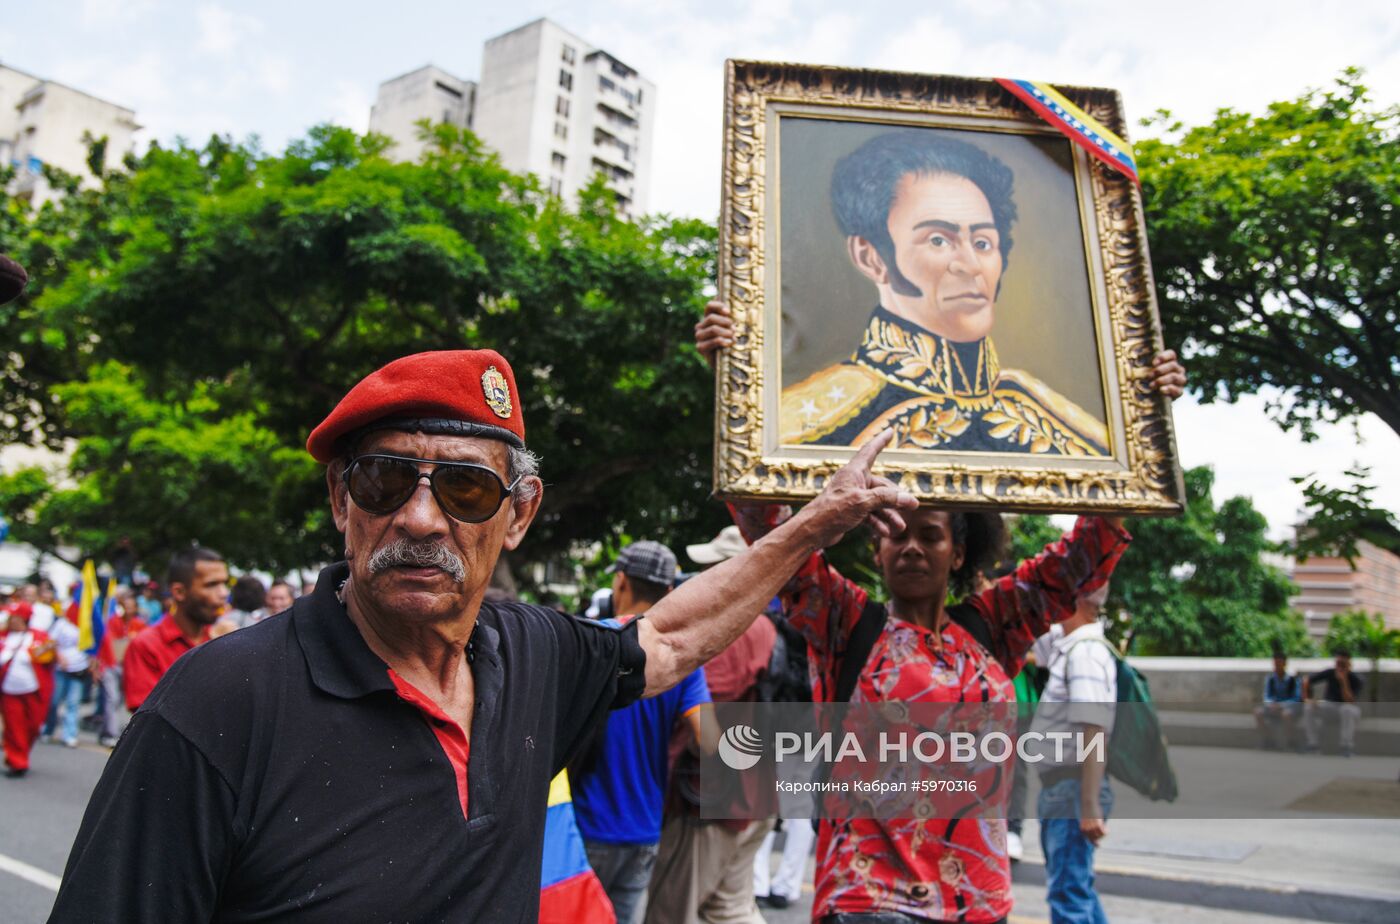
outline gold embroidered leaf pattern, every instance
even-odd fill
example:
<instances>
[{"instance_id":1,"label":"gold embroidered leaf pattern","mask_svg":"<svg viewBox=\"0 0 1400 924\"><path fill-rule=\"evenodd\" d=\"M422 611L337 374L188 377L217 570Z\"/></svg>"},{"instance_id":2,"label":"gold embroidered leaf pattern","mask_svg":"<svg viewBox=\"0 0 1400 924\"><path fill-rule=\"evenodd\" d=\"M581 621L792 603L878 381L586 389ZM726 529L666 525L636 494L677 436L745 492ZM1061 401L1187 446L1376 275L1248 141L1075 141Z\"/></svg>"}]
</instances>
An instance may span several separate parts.
<instances>
[{"instance_id":1,"label":"gold embroidered leaf pattern","mask_svg":"<svg viewBox=\"0 0 1400 924\"><path fill-rule=\"evenodd\" d=\"M993 408L987 411L983 418L989 426L988 434L993 438L1007 440L1028 448L1030 453L1041 454L1056 450L1062 454L1072 454L1071 443L1060 430L1033 407L1012 400L1000 399Z\"/></svg>"},{"instance_id":2,"label":"gold embroidered leaf pattern","mask_svg":"<svg viewBox=\"0 0 1400 924\"><path fill-rule=\"evenodd\" d=\"M896 445L910 445L925 449L940 446L966 431L972 422L954 405L940 407L936 405L927 405L917 408L894 425L896 433Z\"/></svg>"},{"instance_id":3,"label":"gold embroidered leaf pattern","mask_svg":"<svg viewBox=\"0 0 1400 924\"><path fill-rule=\"evenodd\" d=\"M939 386L943 382L944 372L941 359L935 354L936 344L930 338L909 336L907 332L887 322L876 321L867 333L866 356L873 361L890 368L900 377L907 378L925 385Z\"/></svg>"}]
</instances>

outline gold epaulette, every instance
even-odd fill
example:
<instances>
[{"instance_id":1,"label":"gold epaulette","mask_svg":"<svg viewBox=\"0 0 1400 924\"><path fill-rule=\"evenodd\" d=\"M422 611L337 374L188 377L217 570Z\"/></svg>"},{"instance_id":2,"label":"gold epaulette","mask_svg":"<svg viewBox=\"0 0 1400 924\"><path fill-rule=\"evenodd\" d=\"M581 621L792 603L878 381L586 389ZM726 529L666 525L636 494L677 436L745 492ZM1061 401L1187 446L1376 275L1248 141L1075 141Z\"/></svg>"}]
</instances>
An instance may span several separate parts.
<instances>
[{"instance_id":1,"label":"gold epaulette","mask_svg":"<svg viewBox=\"0 0 1400 924\"><path fill-rule=\"evenodd\" d=\"M806 379L783 390L781 397L779 419L781 442L787 444L810 443L832 432L855 417L865 406L877 396L886 383L878 374L861 366L846 364L838 364L819 371Z\"/></svg>"}]
</instances>

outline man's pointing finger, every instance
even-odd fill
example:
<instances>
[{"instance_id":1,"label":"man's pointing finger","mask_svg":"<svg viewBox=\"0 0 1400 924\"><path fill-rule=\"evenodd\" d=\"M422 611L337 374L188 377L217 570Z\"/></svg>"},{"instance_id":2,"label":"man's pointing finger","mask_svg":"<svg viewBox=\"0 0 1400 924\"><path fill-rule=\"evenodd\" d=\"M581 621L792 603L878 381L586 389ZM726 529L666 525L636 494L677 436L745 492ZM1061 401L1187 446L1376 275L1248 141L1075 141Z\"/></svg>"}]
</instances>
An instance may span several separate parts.
<instances>
[{"instance_id":1,"label":"man's pointing finger","mask_svg":"<svg viewBox=\"0 0 1400 924\"><path fill-rule=\"evenodd\" d=\"M873 464L874 460L883 449L887 447L892 440L894 435L892 430L886 429L874 437L859 449L851 460L851 465L863 471L868 472Z\"/></svg>"}]
</instances>

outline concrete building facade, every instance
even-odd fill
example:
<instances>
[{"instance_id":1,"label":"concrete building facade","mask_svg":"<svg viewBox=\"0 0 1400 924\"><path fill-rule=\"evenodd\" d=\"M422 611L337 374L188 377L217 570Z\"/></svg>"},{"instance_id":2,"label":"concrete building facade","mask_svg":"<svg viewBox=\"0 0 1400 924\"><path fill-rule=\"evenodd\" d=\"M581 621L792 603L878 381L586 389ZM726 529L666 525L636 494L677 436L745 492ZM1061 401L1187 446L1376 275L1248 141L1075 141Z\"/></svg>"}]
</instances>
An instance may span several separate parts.
<instances>
[{"instance_id":1,"label":"concrete building facade","mask_svg":"<svg viewBox=\"0 0 1400 924\"><path fill-rule=\"evenodd\" d=\"M134 111L67 86L0 65L0 156L17 171L8 191L10 195L40 204L54 195L41 171L46 164L80 176L87 187L99 184L87 164L89 149L85 136L108 139L103 169L110 169L134 148L136 131L140 129Z\"/></svg>"},{"instance_id":2,"label":"concrete building facade","mask_svg":"<svg viewBox=\"0 0 1400 924\"><path fill-rule=\"evenodd\" d=\"M371 128L395 138L394 158L416 157L414 121L425 117L437 121L451 121L440 101L420 104L443 86L472 86L476 94L463 122L497 153L508 170L535 173L553 194L570 200L600 172L626 214L641 214L647 209L651 179L649 166L656 99L655 86L618 58L590 44L545 18L486 41L478 85L456 78L436 68L424 68L382 84L371 117Z\"/></svg>"},{"instance_id":3,"label":"concrete building facade","mask_svg":"<svg viewBox=\"0 0 1400 924\"><path fill-rule=\"evenodd\" d=\"M1380 613L1389 627L1400 629L1400 556L1361 540L1354 570L1344 557L1312 557L1295 562L1291 576L1299 594L1291 600L1292 607L1304 613L1310 635L1319 639L1325 637L1332 616L1350 610L1362 610L1373 613Z\"/></svg>"},{"instance_id":4,"label":"concrete building facade","mask_svg":"<svg viewBox=\"0 0 1400 924\"><path fill-rule=\"evenodd\" d=\"M371 131L386 135L395 141L387 153L398 161L417 161L426 146L419 136L418 122L425 119L434 124L446 124L472 129L477 87L475 82L457 77L433 65L428 65L380 84L376 100L371 109L369 127Z\"/></svg>"},{"instance_id":5,"label":"concrete building facade","mask_svg":"<svg viewBox=\"0 0 1400 924\"><path fill-rule=\"evenodd\" d=\"M477 133L498 152L508 169L537 174L554 194L570 199L598 173L603 173L623 212L637 215L647 209L651 179L649 165L656 98L655 86L615 56L593 46L547 19L540 19L487 41L484 50L477 111Z\"/></svg>"}]
</instances>

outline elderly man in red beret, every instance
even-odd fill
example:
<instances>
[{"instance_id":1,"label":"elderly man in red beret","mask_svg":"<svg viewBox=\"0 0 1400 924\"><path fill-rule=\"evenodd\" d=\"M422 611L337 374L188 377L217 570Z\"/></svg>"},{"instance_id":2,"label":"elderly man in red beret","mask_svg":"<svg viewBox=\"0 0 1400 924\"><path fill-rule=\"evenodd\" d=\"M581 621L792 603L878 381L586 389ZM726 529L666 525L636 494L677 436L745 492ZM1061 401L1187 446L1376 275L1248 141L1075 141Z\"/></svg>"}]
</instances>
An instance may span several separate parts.
<instances>
[{"instance_id":1,"label":"elderly man in red beret","mask_svg":"<svg viewBox=\"0 0 1400 924\"><path fill-rule=\"evenodd\" d=\"M637 620L616 629L527 605L483 601L498 555L520 544L539 508L543 487L529 452L514 375L501 355L485 350L423 353L394 361L357 384L309 437L308 451L326 465L331 511L345 539L345 561L323 570L315 590L282 614L193 650L176 662L133 719L91 798L50 920L330 922L374 921L532 922L537 915L548 784L611 709L668 689L736 639L804 558L868 519L886 531L915 500L869 470L887 435L866 445L803 512L746 551L681 586Z\"/></svg>"}]
</instances>

